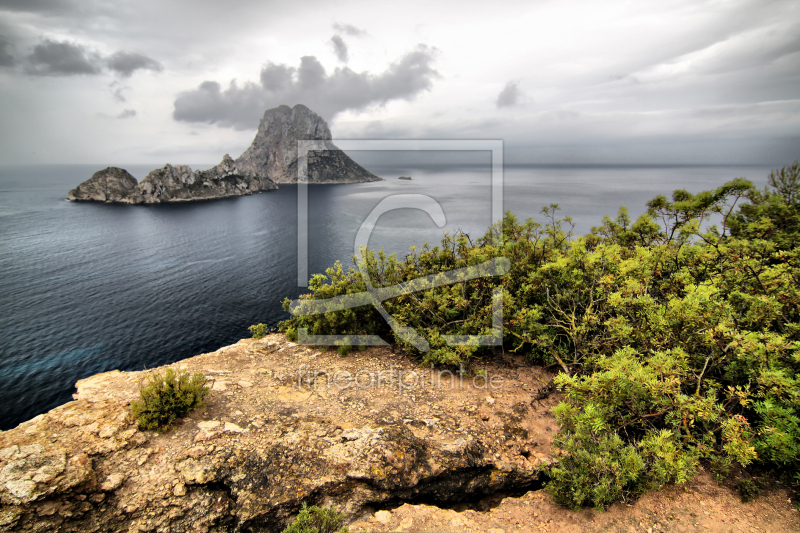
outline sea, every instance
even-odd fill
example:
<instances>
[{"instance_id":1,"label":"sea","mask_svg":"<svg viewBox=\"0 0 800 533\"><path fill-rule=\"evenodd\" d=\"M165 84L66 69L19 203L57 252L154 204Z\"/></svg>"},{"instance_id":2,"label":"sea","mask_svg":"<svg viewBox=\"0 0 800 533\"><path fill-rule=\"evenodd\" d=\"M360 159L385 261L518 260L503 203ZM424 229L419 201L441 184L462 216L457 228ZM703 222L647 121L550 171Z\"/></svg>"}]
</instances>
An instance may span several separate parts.
<instances>
[{"instance_id":1,"label":"sea","mask_svg":"<svg viewBox=\"0 0 800 533\"><path fill-rule=\"evenodd\" d=\"M280 302L306 292L304 280L338 262L351 266L356 235L369 214L387 198L399 195L422 195L432 198L445 216L444 226L438 226L425 211L407 207L384 213L369 233L369 247L404 256L412 246L437 245L445 232L464 231L474 239L483 235L499 209L542 222L541 207L558 204L560 217L571 217L575 234L585 233L625 205L634 218L645 211L648 199L680 189L697 192L714 188L731 179L742 176L763 187L773 166L657 166L572 165L507 166L494 174L489 160L417 159L404 163L401 157L353 156L384 181L360 184L299 186L283 185L277 190L254 195L213 201L139 206L68 202L65 193L106 165L76 165L0 166L0 429L6 430L72 399L77 380L108 370L134 371L163 365L225 346L249 335L247 327L260 322L273 327L288 317ZM162 164L125 166L138 180ZM396 205L415 205L421 196L407 196ZM298 236L308 247L298 247Z\"/></svg>"}]
</instances>

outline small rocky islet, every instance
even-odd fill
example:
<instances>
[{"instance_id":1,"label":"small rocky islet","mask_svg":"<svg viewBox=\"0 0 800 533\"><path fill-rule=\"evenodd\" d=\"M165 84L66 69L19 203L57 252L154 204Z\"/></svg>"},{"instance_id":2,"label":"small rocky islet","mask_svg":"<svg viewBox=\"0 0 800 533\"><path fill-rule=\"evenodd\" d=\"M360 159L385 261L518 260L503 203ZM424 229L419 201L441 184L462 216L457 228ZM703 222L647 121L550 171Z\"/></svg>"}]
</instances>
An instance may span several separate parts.
<instances>
[{"instance_id":1,"label":"small rocky islet","mask_svg":"<svg viewBox=\"0 0 800 533\"><path fill-rule=\"evenodd\" d=\"M382 180L360 166L331 142L332 135L326 121L301 103L291 108L284 105L266 111L259 124L258 131L250 147L235 160L226 153L218 165L206 170L192 170L188 165L168 165L150 172L140 183L126 169L111 167L101 170L69 192L67 198L72 201L90 201L110 203L145 204L207 200L252 194L276 189L280 183L296 183L298 179L298 140L321 140L323 150L308 152L308 183L321 184L370 182Z\"/></svg>"}]
</instances>

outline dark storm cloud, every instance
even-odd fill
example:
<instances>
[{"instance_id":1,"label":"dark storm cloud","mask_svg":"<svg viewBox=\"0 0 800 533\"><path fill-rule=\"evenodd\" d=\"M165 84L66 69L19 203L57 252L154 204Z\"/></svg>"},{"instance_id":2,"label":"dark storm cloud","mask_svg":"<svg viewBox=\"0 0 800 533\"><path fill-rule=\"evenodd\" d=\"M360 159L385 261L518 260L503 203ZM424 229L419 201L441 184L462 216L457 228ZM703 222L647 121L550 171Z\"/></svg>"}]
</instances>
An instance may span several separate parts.
<instances>
[{"instance_id":1,"label":"dark storm cloud","mask_svg":"<svg viewBox=\"0 0 800 533\"><path fill-rule=\"evenodd\" d=\"M221 126L247 129L255 127L264 110L282 104L292 105L302 103L329 120L344 110L361 110L371 105L382 105L394 99L410 100L432 86L433 80L440 75L432 66L436 50L422 45L390 65L383 73L356 72L347 67L337 68L329 75L315 56L304 56L298 68L269 63L261 70L260 83L249 82L239 86L234 80L225 91L216 81L205 81L196 89L180 93L174 103L173 118L178 121L215 123Z\"/></svg>"},{"instance_id":2,"label":"dark storm cloud","mask_svg":"<svg viewBox=\"0 0 800 533\"><path fill-rule=\"evenodd\" d=\"M36 75L50 76L90 75L97 74L101 71L100 56L81 45L66 41L60 42L46 40L34 47L33 52L28 56L26 69L28 73Z\"/></svg>"},{"instance_id":3,"label":"dark storm cloud","mask_svg":"<svg viewBox=\"0 0 800 533\"><path fill-rule=\"evenodd\" d=\"M125 78L129 77L137 70L163 71L163 65L155 60L142 54L119 51L105 59L108 68Z\"/></svg>"},{"instance_id":4,"label":"dark storm cloud","mask_svg":"<svg viewBox=\"0 0 800 533\"><path fill-rule=\"evenodd\" d=\"M342 38L338 35L334 35L330 40L338 60L343 63L348 63L348 49L346 44Z\"/></svg>"},{"instance_id":5,"label":"dark storm cloud","mask_svg":"<svg viewBox=\"0 0 800 533\"><path fill-rule=\"evenodd\" d=\"M2 37L0 37L0 67L6 67L13 66L17 63L13 56L9 53L7 49L11 44Z\"/></svg>"},{"instance_id":6,"label":"dark storm cloud","mask_svg":"<svg viewBox=\"0 0 800 533\"><path fill-rule=\"evenodd\" d=\"M518 81L509 81L497 97L496 104L498 108L505 107L513 107L521 104L522 94L518 87L519 83Z\"/></svg>"},{"instance_id":7,"label":"dark storm cloud","mask_svg":"<svg viewBox=\"0 0 800 533\"><path fill-rule=\"evenodd\" d=\"M64 9L66 4L70 4L70 2L51 0L0 0L0 11L38 12L45 12L60 11Z\"/></svg>"},{"instance_id":8,"label":"dark storm cloud","mask_svg":"<svg viewBox=\"0 0 800 533\"><path fill-rule=\"evenodd\" d=\"M349 24L336 23L333 25L333 29L338 32L349 36L358 37L367 35L366 31Z\"/></svg>"},{"instance_id":9,"label":"dark storm cloud","mask_svg":"<svg viewBox=\"0 0 800 533\"><path fill-rule=\"evenodd\" d=\"M101 57L98 53L90 50L85 46L67 41L60 42L47 39L34 47L32 52L26 59L26 72L33 75L48 76L99 75L105 67L123 78L130 77L135 71L140 70L163 71L163 66L159 62L142 54L119 51L105 58Z\"/></svg>"}]
</instances>

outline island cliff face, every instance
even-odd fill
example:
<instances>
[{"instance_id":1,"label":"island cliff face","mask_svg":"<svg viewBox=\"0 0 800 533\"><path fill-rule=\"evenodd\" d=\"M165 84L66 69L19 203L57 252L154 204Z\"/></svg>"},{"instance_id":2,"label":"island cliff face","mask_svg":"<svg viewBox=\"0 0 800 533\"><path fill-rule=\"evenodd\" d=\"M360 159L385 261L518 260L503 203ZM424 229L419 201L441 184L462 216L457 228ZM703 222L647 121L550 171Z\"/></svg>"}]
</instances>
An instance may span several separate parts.
<instances>
[{"instance_id":1,"label":"island cliff face","mask_svg":"<svg viewBox=\"0 0 800 533\"><path fill-rule=\"evenodd\" d=\"M123 168L109 167L100 171L68 193L68 199L74 201L95 201L111 203L149 204L155 203L206 200L252 194L277 188L276 183L296 183L298 175L297 140L321 140L327 150L308 153L308 183L355 183L382 180L361 167L330 142L332 135L325 121L305 106L299 104L292 108L284 105L266 111L260 123L255 139L249 148L234 161L227 153L221 163L208 170L196 171L185 165L166 165L149 173L140 183Z\"/></svg>"},{"instance_id":2,"label":"island cliff face","mask_svg":"<svg viewBox=\"0 0 800 533\"><path fill-rule=\"evenodd\" d=\"M269 176L276 183L296 183L298 179L298 140L320 140L327 150L308 152L308 183L356 183L382 180L360 166L331 142L332 135L325 121L305 106L297 104L293 109L285 105L266 111L260 123L257 134L251 146L234 161L238 168L246 173Z\"/></svg>"}]
</instances>

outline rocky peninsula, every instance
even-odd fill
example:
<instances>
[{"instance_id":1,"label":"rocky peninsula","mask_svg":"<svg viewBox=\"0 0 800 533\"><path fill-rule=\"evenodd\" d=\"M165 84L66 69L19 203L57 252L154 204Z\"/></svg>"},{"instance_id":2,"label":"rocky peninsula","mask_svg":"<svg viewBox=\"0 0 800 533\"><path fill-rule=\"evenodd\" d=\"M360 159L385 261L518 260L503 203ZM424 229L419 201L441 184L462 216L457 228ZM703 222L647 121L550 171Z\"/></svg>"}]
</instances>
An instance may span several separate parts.
<instances>
[{"instance_id":1,"label":"rocky peninsula","mask_svg":"<svg viewBox=\"0 0 800 533\"><path fill-rule=\"evenodd\" d=\"M297 140L320 140L325 149L308 153L308 182L324 184L368 182L382 180L361 167L331 142L332 135L325 121L305 106L299 104L291 108L284 105L266 111L260 122L257 133L250 147L235 160L225 153L221 163L207 170L193 170L185 165L166 165L149 173L140 183L123 168L110 167L97 172L88 180L69 192L67 198L73 201L94 201L110 203L144 204L207 200L252 194L277 188L277 183L296 183L298 178Z\"/></svg>"},{"instance_id":2,"label":"rocky peninsula","mask_svg":"<svg viewBox=\"0 0 800 533\"><path fill-rule=\"evenodd\" d=\"M347 515L351 531L470 531L488 533L556 531L724 531L757 528L779 531L798 529L800 520L781 490L747 504L740 503L733 489L717 484L705 473L689 485L651 492L633 505L616 504L603 514L592 510L573 512L555 505L543 487L547 465L557 459L551 450L552 435L558 428L549 411L561 398L548 387L552 376L543 368L531 366L524 357L501 353L482 363L482 373L463 375L418 367L416 361L390 347L376 347L341 358L338 354L299 346L276 334L258 340L250 339L176 363L172 366L205 374L213 388L204 406L164 433L141 431L130 415L129 404L138 394L138 382L150 372L109 372L78 381L75 400L0 434L0 531L114 531L280 532L293 518L303 502L334 507Z\"/></svg>"}]
</instances>

